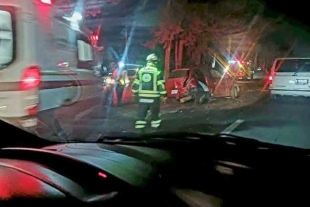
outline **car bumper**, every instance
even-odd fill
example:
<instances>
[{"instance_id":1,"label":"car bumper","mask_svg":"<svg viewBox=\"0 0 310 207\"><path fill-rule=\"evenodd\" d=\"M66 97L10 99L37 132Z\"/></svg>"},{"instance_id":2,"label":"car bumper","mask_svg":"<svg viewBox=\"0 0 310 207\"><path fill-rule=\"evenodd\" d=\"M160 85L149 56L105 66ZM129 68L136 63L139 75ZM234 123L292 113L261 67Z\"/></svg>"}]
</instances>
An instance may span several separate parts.
<instances>
[{"instance_id":1,"label":"car bumper","mask_svg":"<svg viewBox=\"0 0 310 207\"><path fill-rule=\"evenodd\" d=\"M310 90L284 90L274 89L270 89L270 94L272 95L289 96L297 96L306 97L310 97Z\"/></svg>"}]
</instances>

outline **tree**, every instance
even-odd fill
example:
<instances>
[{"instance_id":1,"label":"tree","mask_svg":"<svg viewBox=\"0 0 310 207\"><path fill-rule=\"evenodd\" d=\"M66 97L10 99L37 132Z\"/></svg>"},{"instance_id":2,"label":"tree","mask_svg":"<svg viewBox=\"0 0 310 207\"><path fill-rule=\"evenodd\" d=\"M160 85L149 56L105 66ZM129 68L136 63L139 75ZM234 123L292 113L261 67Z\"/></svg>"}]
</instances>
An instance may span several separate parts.
<instances>
[{"instance_id":1,"label":"tree","mask_svg":"<svg viewBox=\"0 0 310 207\"><path fill-rule=\"evenodd\" d=\"M258 14L262 11L262 7L247 0L223 0L218 3L198 4L189 4L184 0L169 0L166 6L162 10L161 20L158 26L153 33L154 38L145 45L149 47L153 47L157 44L162 45L165 50L165 70L167 75L169 73L170 55L171 51L174 50L175 56L175 65L180 67L184 54L189 64L197 65L201 63L201 59L207 54L216 49L221 53L223 49L217 47L223 44L223 40L229 36L237 34L241 34L244 36L249 36L262 31L262 25L266 24ZM172 44L174 44L175 48L172 48ZM186 51L185 55L182 51Z\"/></svg>"}]
</instances>

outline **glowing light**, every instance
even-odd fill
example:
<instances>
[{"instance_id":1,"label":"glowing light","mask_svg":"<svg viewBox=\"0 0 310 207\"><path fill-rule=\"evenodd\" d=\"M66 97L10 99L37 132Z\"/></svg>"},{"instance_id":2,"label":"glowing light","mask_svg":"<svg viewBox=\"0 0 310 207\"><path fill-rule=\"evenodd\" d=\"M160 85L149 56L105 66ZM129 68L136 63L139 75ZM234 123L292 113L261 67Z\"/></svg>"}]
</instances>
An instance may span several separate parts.
<instances>
[{"instance_id":1,"label":"glowing light","mask_svg":"<svg viewBox=\"0 0 310 207\"><path fill-rule=\"evenodd\" d=\"M72 15L72 19L75 21L81 21L83 18L82 14L78 12L74 12Z\"/></svg>"},{"instance_id":2,"label":"glowing light","mask_svg":"<svg viewBox=\"0 0 310 207\"><path fill-rule=\"evenodd\" d=\"M118 64L120 68L122 68L126 65L122 62L119 62Z\"/></svg>"}]
</instances>

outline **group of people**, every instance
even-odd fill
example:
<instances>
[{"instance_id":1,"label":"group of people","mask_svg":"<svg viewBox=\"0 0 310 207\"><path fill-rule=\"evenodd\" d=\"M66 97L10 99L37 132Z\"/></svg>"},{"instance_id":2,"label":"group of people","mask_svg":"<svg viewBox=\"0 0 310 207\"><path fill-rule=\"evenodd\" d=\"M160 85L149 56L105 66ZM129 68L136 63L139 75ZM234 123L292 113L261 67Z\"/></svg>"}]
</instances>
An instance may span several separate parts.
<instances>
[{"instance_id":1,"label":"group of people","mask_svg":"<svg viewBox=\"0 0 310 207\"><path fill-rule=\"evenodd\" d=\"M164 71L158 68L158 63L159 59L154 53L146 57L146 66L138 70L136 77L132 85L132 91L138 102L137 114L137 118L135 122L135 129L143 132L147 125L146 118L149 110L151 113L151 128L156 131L161 125L161 120L159 116L161 99L165 99L167 94L165 87L164 75ZM115 88L117 96L118 105L121 105L123 93L126 86L129 82L127 71L115 65L112 75L115 81Z\"/></svg>"}]
</instances>

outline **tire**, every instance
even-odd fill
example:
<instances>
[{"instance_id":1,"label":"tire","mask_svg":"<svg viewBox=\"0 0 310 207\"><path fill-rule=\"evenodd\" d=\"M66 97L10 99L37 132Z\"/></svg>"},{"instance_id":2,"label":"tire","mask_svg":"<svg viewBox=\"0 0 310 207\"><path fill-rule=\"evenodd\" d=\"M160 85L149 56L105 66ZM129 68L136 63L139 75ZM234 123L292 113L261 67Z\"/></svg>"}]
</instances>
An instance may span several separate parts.
<instances>
[{"instance_id":1,"label":"tire","mask_svg":"<svg viewBox=\"0 0 310 207\"><path fill-rule=\"evenodd\" d=\"M238 86L234 85L231 89L231 92L230 93L232 98L235 99L239 97L240 93L240 88L239 90Z\"/></svg>"},{"instance_id":2,"label":"tire","mask_svg":"<svg viewBox=\"0 0 310 207\"><path fill-rule=\"evenodd\" d=\"M204 103L207 98L206 99L206 94L203 92L198 92L195 96L195 104L199 104L200 105Z\"/></svg>"}]
</instances>

